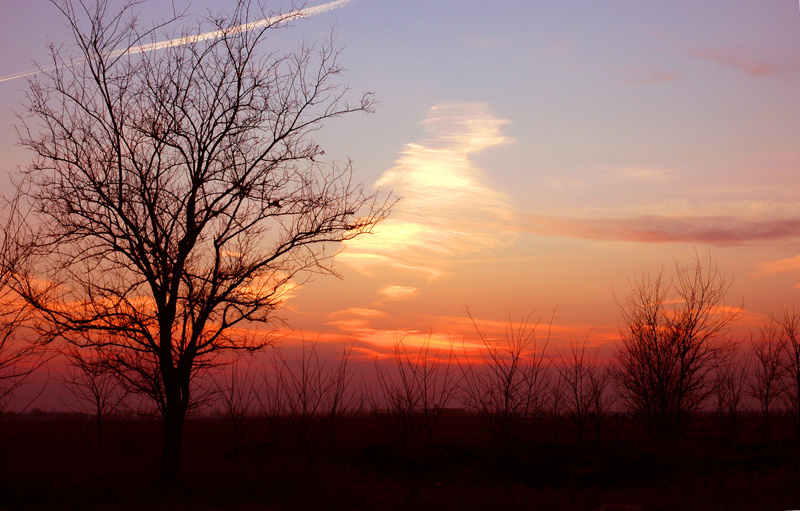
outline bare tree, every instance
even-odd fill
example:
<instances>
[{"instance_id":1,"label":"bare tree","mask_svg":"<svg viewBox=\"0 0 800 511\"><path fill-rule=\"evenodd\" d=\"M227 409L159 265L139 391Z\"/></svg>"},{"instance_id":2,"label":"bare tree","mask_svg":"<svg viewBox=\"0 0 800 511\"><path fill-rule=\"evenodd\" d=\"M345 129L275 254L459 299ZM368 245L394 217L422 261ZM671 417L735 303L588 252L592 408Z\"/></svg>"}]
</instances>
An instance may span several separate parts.
<instances>
[{"instance_id":1,"label":"bare tree","mask_svg":"<svg viewBox=\"0 0 800 511\"><path fill-rule=\"evenodd\" d=\"M281 375L280 382L284 386L282 394L285 398L285 405L300 447L306 448L312 424L324 413L326 402L330 388L328 377L327 360L321 359L317 350L318 340L307 342L303 337L301 343L302 349L301 358L292 365L280 352L276 351L275 366L282 365L284 370L279 370Z\"/></svg>"},{"instance_id":2,"label":"bare tree","mask_svg":"<svg viewBox=\"0 0 800 511\"><path fill-rule=\"evenodd\" d=\"M778 329L775 321L771 319L761 330L758 338L751 338L751 343L753 355L753 368L748 386L750 395L757 400L761 417L762 439L764 443L771 443L771 417L774 412L775 403L779 400L782 390L782 383L784 371L783 359L784 349L784 338Z\"/></svg>"},{"instance_id":3,"label":"bare tree","mask_svg":"<svg viewBox=\"0 0 800 511\"><path fill-rule=\"evenodd\" d=\"M781 316L773 319L774 327L782 339L778 342L783 347L783 362L782 395L792 419L795 424L797 437L800 438L800 313L793 308L791 309L785 308Z\"/></svg>"},{"instance_id":4,"label":"bare tree","mask_svg":"<svg viewBox=\"0 0 800 511\"><path fill-rule=\"evenodd\" d=\"M113 346L120 371L135 375L130 382L148 391L162 413L165 431L160 474L162 485L177 481L184 421L192 400L193 378L208 368L219 351L262 348L269 338L239 334L259 324L268 324L288 291L309 272L332 273L333 245L369 232L388 212L388 201L353 183L351 167L323 162L323 150L310 137L326 120L349 113L371 111L373 102L367 93L348 103L348 87L340 83L341 67L332 40L317 49L303 44L294 52L263 51L267 35L275 25L297 18L298 14L268 16L255 1L241 0L230 14L199 19L195 29L171 35L181 41L156 51L139 51L169 22L145 31L133 12L139 2L128 0L114 13L108 0L89 3L53 0L72 31L75 53L67 54L61 45L50 45L53 71L45 69L31 82L20 132L21 142L36 154L25 176L36 232L24 244L37 259L16 280L17 290L50 322L52 332L80 346ZM258 17L269 21L243 30L241 25ZM215 30L217 38L197 36Z\"/></svg>"},{"instance_id":5,"label":"bare tree","mask_svg":"<svg viewBox=\"0 0 800 511\"><path fill-rule=\"evenodd\" d=\"M565 383L561 377L560 373L556 367L554 370L549 372L546 387L548 409L552 425L555 443L560 443L562 424L562 417L567 399L567 392Z\"/></svg>"},{"instance_id":6,"label":"bare tree","mask_svg":"<svg viewBox=\"0 0 800 511\"><path fill-rule=\"evenodd\" d=\"M290 425L299 446L306 447L313 425L321 423L327 430L330 447L336 448L338 428L342 418L352 407L354 395L350 392L354 374L349 362L353 345L343 345L341 354L335 362L320 356L319 349L319 340L308 342L304 337L300 339L302 351L299 359L292 360L278 350L274 351L270 370L264 372L263 384L259 390L258 401L262 414L271 422L272 432L276 440L282 438L283 426Z\"/></svg>"},{"instance_id":7,"label":"bare tree","mask_svg":"<svg viewBox=\"0 0 800 511\"><path fill-rule=\"evenodd\" d=\"M549 332L543 343L535 335L540 323L531 321L532 313L516 323L509 318L504 339L499 341L484 335L469 311L467 312L481 341L482 346L477 356L465 352L461 363L462 379L461 387L466 406L475 411L485 420L504 450L519 438L525 427L541 410L544 404L545 369L544 364L546 347L549 341Z\"/></svg>"},{"instance_id":8,"label":"bare tree","mask_svg":"<svg viewBox=\"0 0 800 511\"><path fill-rule=\"evenodd\" d=\"M350 358L354 343L349 345L344 344L338 362L330 369L326 379L326 400L324 411L326 416L329 442L330 447L335 450L337 448L339 427L343 417L352 410L355 399L355 394L350 392L355 374L350 363Z\"/></svg>"},{"instance_id":9,"label":"bare tree","mask_svg":"<svg viewBox=\"0 0 800 511\"><path fill-rule=\"evenodd\" d=\"M21 271L21 265L24 257L16 243L16 238L22 234L23 225L18 201L20 196L15 196L9 201L3 203L0 229L0 415L7 411L12 401L14 391L19 388L35 370L44 363L46 356L42 349L42 341L30 327L31 309L16 292L12 285L15 275Z\"/></svg>"},{"instance_id":10,"label":"bare tree","mask_svg":"<svg viewBox=\"0 0 800 511\"><path fill-rule=\"evenodd\" d=\"M379 396L372 396L373 408L380 409L379 416L389 423L391 434L400 440L402 450L406 449L410 440L417 430L422 433L426 449L430 448L436 427L444 411L452 401L458 383L454 373L455 365L452 344L446 350L432 348L430 334L416 348L410 347L405 338L399 338L393 346L390 368L385 368L376 358L375 368L379 391Z\"/></svg>"},{"instance_id":11,"label":"bare tree","mask_svg":"<svg viewBox=\"0 0 800 511\"><path fill-rule=\"evenodd\" d=\"M722 358L716 362L716 373L714 379L714 395L716 414L720 421L722 435L728 434L733 441L737 441L740 425L739 416L742 410L743 402L746 393L750 368L750 359L740 353L739 344L732 342L730 351L722 354Z\"/></svg>"},{"instance_id":12,"label":"bare tree","mask_svg":"<svg viewBox=\"0 0 800 511\"><path fill-rule=\"evenodd\" d=\"M585 426L593 413L599 421L599 415L603 413L603 401L602 396L607 380L604 376L604 369L597 363L598 351L587 353L588 341L588 336L581 342L570 339L570 346L567 352L559 350L560 363L557 367L564 389L566 396L567 409L577 428L578 440L581 444L584 440Z\"/></svg>"},{"instance_id":13,"label":"bare tree","mask_svg":"<svg viewBox=\"0 0 800 511\"><path fill-rule=\"evenodd\" d=\"M623 314L620 348L616 351L613 377L620 395L630 411L647 425L649 432L665 437L680 434L691 416L706 400L713 390L713 368L720 353L728 349L730 345L727 333L730 326L741 314L741 308L725 306L725 297L730 285L729 280L721 275L714 261L702 262L698 256L693 264L686 266L676 265L675 274L670 278L665 278L663 270L654 275L645 273L631 285L632 292L620 306Z\"/></svg>"},{"instance_id":14,"label":"bare tree","mask_svg":"<svg viewBox=\"0 0 800 511\"><path fill-rule=\"evenodd\" d=\"M6 412L10 407L14 393L43 361L43 353L38 351L37 343L25 338L23 334L30 311L6 285L0 283L0 328L0 415ZM34 335L30 331L27 335Z\"/></svg>"},{"instance_id":15,"label":"bare tree","mask_svg":"<svg viewBox=\"0 0 800 511\"><path fill-rule=\"evenodd\" d=\"M247 356L238 356L219 373L214 376L212 382L214 392L225 416L229 420L232 430L232 446L235 450L238 447L240 425L250 416L255 414L256 406L260 390L258 386L252 366L254 358Z\"/></svg>"},{"instance_id":16,"label":"bare tree","mask_svg":"<svg viewBox=\"0 0 800 511\"><path fill-rule=\"evenodd\" d=\"M88 350L81 350L73 345L67 345L63 353L67 363L61 378L66 387L75 399L74 403L66 403L70 409L87 413L94 422L97 438L98 448L103 449L103 432L106 421L122 408L127 393L125 388L119 382L109 362L109 353L99 348Z\"/></svg>"}]
</instances>

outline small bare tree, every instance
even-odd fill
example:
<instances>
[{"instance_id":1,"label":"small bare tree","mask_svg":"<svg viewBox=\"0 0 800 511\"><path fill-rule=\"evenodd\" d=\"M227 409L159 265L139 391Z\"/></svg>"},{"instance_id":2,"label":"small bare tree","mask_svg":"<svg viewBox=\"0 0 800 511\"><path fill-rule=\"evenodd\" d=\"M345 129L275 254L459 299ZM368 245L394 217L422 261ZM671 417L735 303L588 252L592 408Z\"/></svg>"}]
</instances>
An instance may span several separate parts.
<instances>
[{"instance_id":1,"label":"small bare tree","mask_svg":"<svg viewBox=\"0 0 800 511\"><path fill-rule=\"evenodd\" d=\"M81 350L72 345L66 345L63 351L67 364L61 377L64 384L74 398L74 402L65 402L68 408L88 414L94 422L98 448L102 450L104 427L108 419L121 410L128 392L117 378L109 359L109 352L98 348L91 350Z\"/></svg>"},{"instance_id":2,"label":"small bare tree","mask_svg":"<svg viewBox=\"0 0 800 511\"><path fill-rule=\"evenodd\" d=\"M762 327L758 338L751 337L750 341L753 354L753 366L748 387L750 394L758 403L761 420L762 441L767 444L771 442L771 417L775 411L774 407L781 397L784 370L783 357L785 348L784 343L784 338L781 334L774 319L771 319L768 324Z\"/></svg>"},{"instance_id":3,"label":"small bare tree","mask_svg":"<svg viewBox=\"0 0 800 511\"><path fill-rule=\"evenodd\" d=\"M713 391L713 379L714 364L721 353L729 349L730 343L727 334L730 325L741 316L741 308L725 306L725 297L730 286L729 280L721 274L713 260L703 263L698 256L693 264L686 266L677 265L674 275L670 278L665 277L663 270L654 275L646 273L632 284L632 292L620 305L623 317L620 346L616 353L613 378L619 393L630 411L645 423L650 433L673 438L680 434L695 411L706 401Z\"/></svg>"},{"instance_id":4,"label":"small bare tree","mask_svg":"<svg viewBox=\"0 0 800 511\"><path fill-rule=\"evenodd\" d=\"M553 433L553 437L556 443L560 443L562 424L562 416L566 407L567 395L567 390L558 368L554 368L549 372L546 386L547 402L549 414L552 423Z\"/></svg>"},{"instance_id":5,"label":"small bare tree","mask_svg":"<svg viewBox=\"0 0 800 511\"><path fill-rule=\"evenodd\" d=\"M784 309L782 315L773 319L774 328L782 338L779 342L783 349L783 367L782 396L792 419L795 424L797 437L800 438L800 313L793 308Z\"/></svg>"},{"instance_id":6,"label":"small bare tree","mask_svg":"<svg viewBox=\"0 0 800 511\"><path fill-rule=\"evenodd\" d=\"M313 425L323 422L328 431L330 444L335 448L338 427L342 417L352 405L353 395L349 392L354 375L349 363L352 346L343 346L338 362L332 363L330 359L321 358L318 350L319 340L308 342L301 336L301 357L293 362L277 349L273 354L272 369L269 373L265 374L261 400L262 411L273 423L273 432L278 434L282 419L287 419L290 423L299 447L306 447Z\"/></svg>"},{"instance_id":7,"label":"small bare tree","mask_svg":"<svg viewBox=\"0 0 800 511\"><path fill-rule=\"evenodd\" d=\"M597 360L599 352L587 353L588 341L588 336L581 342L570 339L569 351L559 351L559 363L557 368L565 390L567 409L576 426L578 440L581 444L584 440L585 427L590 418L594 415L599 424L600 416L603 412L603 394L607 380L604 372L604 368L599 365Z\"/></svg>"},{"instance_id":8,"label":"small bare tree","mask_svg":"<svg viewBox=\"0 0 800 511\"><path fill-rule=\"evenodd\" d=\"M356 395L352 391L352 386L355 373L350 363L350 359L354 343L348 345L344 344L338 362L331 367L327 376L326 393L326 400L324 411L327 421L329 444L332 450L337 450L340 425L342 418L352 410Z\"/></svg>"},{"instance_id":9,"label":"small bare tree","mask_svg":"<svg viewBox=\"0 0 800 511\"><path fill-rule=\"evenodd\" d=\"M728 435L735 443L738 439L740 425L739 416L742 410L743 400L746 394L750 369L750 359L741 354L738 343L732 342L730 351L722 354L722 358L716 363L716 373L714 379L714 397L716 414L720 421L722 435Z\"/></svg>"},{"instance_id":10,"label":"small bare tree","mask_svg":"<svg viewBox=\"0 0 800 511\"><path fill-rule=\"evenodd\" d=\"M608 365L603 366L595 360L595 366L593 370L589 372L590 402L590 409L595 431L595 439L599 441L601 434L602 426L609 410L615 400L614 396L609 396L607 390L611 382L612 368Z\"/></svg>"},{"instance_id":11,"label":"small bare tree","mask_svg":"<svg viewBox=\"0 0 800 511\"><path fill-rule=\"evenodd\" d=\"M540 412L545 402L543 389L546 383L544 362L546 348L549 341L549 331L543 342L537 339L536 332L540 322L532 322L532 313L516 323L509 317L504 339L499 341L483 334L471 313L467 311L481 342L482 346L476 356L465 351L461 360L461 388L465 406L477 412L486 422L504 450L510 447L521 435L527 426Z\"/></svg>"},{"instance_id":12,"label":"small bare tree","mask_svg":"<svg viewBox=\"0 0 800 511\"><path fill-rule=\"evenodd\" d=\"M377 409L379 418L383 419L392 435L399 439L401 449L406 450L410 441L418 429L422 433L426 449L430 448L436 427L444 411L452 401L458 382L455 377L454 351L451 344L446 350L432 348L430 334L416 348L410 347L405 338L400 338L394 343L390 368L385 368L378 359L374 361L379 394L371 397L373 408Z\"/></svg>"},{"instance_id":13,"label":"small bare tree","mask_svg":"<svg viewBox=\"0 0 800 511\"><path fill-rule=\"evenodd\" d=\"M329 383L327 379L327 360L321 360L317 348L318 340L309 343L302 337L301 344L302 349L301 358L293 366L280 352L276 351L277 356L276 363L284 366L282 382L284 386L283 392L289 418L293 426L300 447L306 448L312 423L323 414L329 388Z\"/></svg>"},{"instance_id":14,"label":"small bare tree","mask_svg":"<svg viewBox=\"0 0 800 511\"><path fill-rule=\"evenodd\" d=\"M133 12L140 1L126 0L116 12L109 1L53 0L72 32L74 45L51 44L50 66L31 82L20 127L21 143L33 151L35 159L23 176L36 233L23 241L25 252L39 258L15 278L16 290L51 324L50 333L85 347L113 347L120 372L134 373L128 381L146 390L161 412L165 431L159 480L168 485L177 482L184 422L193 400L194 379L212 366L222 351L260 349L269 337L239 334L270 322L289 289L311 272L331 273L336 244L369 232L388 212L387 198L368 192L354 181L351 166L326 162L312 135L329 119L355 112L372 111L373 101L368 93L349 101L349 87L340 82L339 54L331 40L317 48L302 44L296 51L263 50L268 35L275 26L302 16L302 12L270 15L255 1L239 0L231 12L200 19L193 29L171 34L172 43L156 51L146 51L157 33L181 17L146 30Z\"/></svg>"},{"instance_id":15,"label":"small bare tree","mask_svg":"<svg viewBox=\"0 0 800 511\"><path fill-rule=\"evenodd\" d=\"M239 356L223 368L219 373L214 376L212 381L213 391L222 410L231 425L232 431L232 446L235 450L239 444L239 430L243 422L249 417L255 414L259 391L253 368L253 357L245 355Z\"/></svg>"}]
</instances>

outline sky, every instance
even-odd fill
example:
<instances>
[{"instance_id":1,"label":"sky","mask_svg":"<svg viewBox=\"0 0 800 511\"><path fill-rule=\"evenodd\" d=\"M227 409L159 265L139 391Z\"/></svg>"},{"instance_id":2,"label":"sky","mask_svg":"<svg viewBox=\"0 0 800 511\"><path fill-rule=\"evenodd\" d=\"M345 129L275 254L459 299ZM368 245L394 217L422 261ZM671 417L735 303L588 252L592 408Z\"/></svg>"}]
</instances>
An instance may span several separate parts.
<instances>
[{"instance_id":1,"label":"sky","mask_svg":"<svg viewBox=\"0 0 800 511\"><path fill-rule=\"evenodd\" d=\"M334 28L347 81L354 91L373 91L378 102L375 113L331 120L315 137L331 159L352 158L356 178L367 187L393 191L400 200L374 234L348 243L336 260L341 279L317 275L297 288L280 313L297 333L335 343L355 341L358 355L382 353L399 337L445 342L476 337L469 313L483 330L501 335L505 324L533 314L554 349L585 336L606 355L612 354L621 321L619 305L635 276L710 256L732 280L727 302L745 309L736 335L757 329L770 314L800 303L800 14L796 0L550 1L518 0L354 0L294 23L274 37L275 48L289 49L303 41L322 40ZM57 10L46 0L0 1L0 78L19 73L46 59L46 42L66 43L69 36ZM31 155L17 145L14 112L21 111L25 79L0 81L0 159L6 193L17 169L30 163ZM176 7L201 15L209 8L222 11L235 2L174 0ZM168 15L167 2L148 1L140 6L144 21ZM275 9L290 10L289 1L266 2Z\"/></svg>"}]
</instances>

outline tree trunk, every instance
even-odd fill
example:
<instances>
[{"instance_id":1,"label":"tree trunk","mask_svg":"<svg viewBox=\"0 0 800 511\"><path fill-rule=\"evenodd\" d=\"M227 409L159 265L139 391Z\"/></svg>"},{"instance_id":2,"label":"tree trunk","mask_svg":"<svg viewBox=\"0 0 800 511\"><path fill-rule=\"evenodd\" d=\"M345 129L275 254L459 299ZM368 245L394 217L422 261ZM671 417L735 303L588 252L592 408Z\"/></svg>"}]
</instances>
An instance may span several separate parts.
<instances>
[{"instance_id":1,"label":"tree trunk","mask_svg":"<svg viewBox=\"0 0 800 511\"><path fill-rule=\"evenodd\" d=\"M178 482L180 458L182 443L183 430L186 413L186 408L181 405L166 408L164 415L164 438L162 450L159 484L163 487L175 486Z\"/></svg>"}]
</instances>

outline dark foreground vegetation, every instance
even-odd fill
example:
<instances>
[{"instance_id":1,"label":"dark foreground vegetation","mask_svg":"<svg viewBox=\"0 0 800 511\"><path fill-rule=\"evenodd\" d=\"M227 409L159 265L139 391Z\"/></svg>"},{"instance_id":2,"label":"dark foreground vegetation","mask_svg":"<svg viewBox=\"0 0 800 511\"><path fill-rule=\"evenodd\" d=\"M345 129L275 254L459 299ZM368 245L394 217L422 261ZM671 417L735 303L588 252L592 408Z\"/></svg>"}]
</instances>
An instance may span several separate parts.
<instances>
[{"instance_id":1,"label":"dark foreground vegetation","mask_svg":"<svg viewBox=\"0 0 800 511\"><path fill-rule=\"evenodd\" d=\"M502 447L492 440L479 417L464 415L443 416L432 443L420 436L402 446L375 414L343 416L334 434L327 423L313 423L302 440L291 419L251 419L233 429L228 419L200 418L187 421L180 484L168 490L159 489L155 468L159 459L162 428L158 420L111 420L107 426L107 441L98 449L92 422L75 416L23 417L2 425L0 441L0 504L3 509L388 509L570 509L581 510L610 509L624 505L647 510L700 509L766 510L795 509L800 505L800 449L792 439L790 424L776 419L775 437L770 445L762 444L756 417L744 417L737 442L719 435L717 421L710 417L697 421L682 440L675 443L650 441L638 424L623 416L608 416L599 433L595 430L580 444L572 423L564 418L542 418L528 434Z\"/></svg>"}]
</instances>

